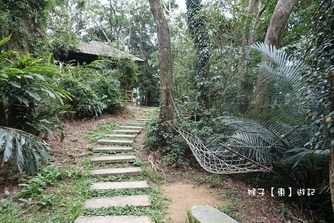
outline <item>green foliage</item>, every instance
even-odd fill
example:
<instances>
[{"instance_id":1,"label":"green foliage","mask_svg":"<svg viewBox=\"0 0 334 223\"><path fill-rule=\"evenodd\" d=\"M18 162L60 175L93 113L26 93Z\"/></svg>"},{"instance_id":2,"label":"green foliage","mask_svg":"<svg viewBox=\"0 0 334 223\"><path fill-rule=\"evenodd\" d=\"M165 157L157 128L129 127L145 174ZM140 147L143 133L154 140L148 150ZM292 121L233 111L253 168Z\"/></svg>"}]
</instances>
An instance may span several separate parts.
<instances>
[{"instance_id":1,"label":"green foliage","mask_svg":"<svg viewBox=\"0 0 334 223\"><path fill-rule=\"evenodd\" d=\"M275 211L281 215L283 217L285 217L290 218L292 213L293 212L289 209L283 206L280 206L276 208Z\"/></svg>"},{"instance_id":2,"label":"green foliage","mask_svg":"<svg viewBox=\"0 0 334 223\"><path fill-rule=\"evenodd\" d=\"M173 165L182 166L187 165L186 157L190 152L188 148L180 136L175 133L166 123L162 123L157 119L152 119L147 123L144 144L145 147L152 151L158 150L162 153L163 157L164 164L169 165Z\"/></svg>"},{"instance_id":3,"label":"green foliage","mask_svg":"<svg viewBox=\"0 0 334 223\"><path fill-rule=\"evenodd\" d=\"M56 71L52 66L41 65L41 59L33 59L28 55L20 56L15 53L15 59L9 60L9 64L4 61L10 54L10 52L0 54L1 63L0 78L0 126L0 161L2 165L13 160L21 174L24 170L29 174L35 174L38 170L41 163L44 164L48 161L48 156L47 151L50 149L44 141L32 134L38 135L41 133L48 135L52 135L52 130L55 128L61 129L61 126L52 119L64 111L69 107L62 102L64 98L70 99L69 93L53 84L48 83L49 79L57 75ZM54 106L50 108L44 107L46 101L53 101ZM9 36L0 42L0 46L9 41ZM61 139L63 139L63 133Z\"/></svg>"},{"instance_id":4,"label":"green foliage","mask_svg":"<svg viewBox=\"0 0 334 223\"><path fill-rule=\"evenodd\" d=\"M309 143L313 147L323 150L334 146L334 127L333 123L334 117L334 101L333 97L334 89L334 71L333 66L334 62L333 57L333 29L332 25L334 21L332 16L326 16L329 15L333 15L334 2L325 0L320 2L320 3L315 10L312 22L312 31L317 34L319 33L322 35L314 35L311 41L316 43L314 48L310 50L310 55L307 57L309 62L314 69L308 70L307 77L308 84L313 94L306 94L306 100L311 100L315 101L314 107L310 111L309 119L316 129L315 133Z\"/></svg>"},{"instance_id":5,"label":"green foliage","mask_svg":"<svg viewBox=\"0 0 334 223\"><path fill-rule=\"evenodd\" d=\"M161 142L159 142L161 135L159 132L159 121L157 117L153 119L152 119L148 122L147 123L145 129L145 137L144 144L149 150L154 151L159 146Z\"/></svg>"},{"instance_id":6,"label":"green foliage","mask_svg":"<svg viewBox=\"0 0 334 223\"><path fill-rule=\"evenodd\" d=\"M40 65L41 59L33 59L28 55L23 56L21 57L17 55L15 60L11 60L11 65L5 67L1 70L0 85L1 90L0 97L0 113L2 116L0 122L1 125L17 128L37 135L42 132L52 133L49 126L59 127L56 123L50 122L52 117L54 117L63 112L68 106L63 103L64 98L70 98L70 95L64 90L54 85L48 83L48 79L58 74L57 72L53 67ZM46 100L52 100L59 105L51 109L42 107L42 102Z\"/></svg>"},{"instance_id":7,"label":"green foliage","mask_svg":"<svg viewBox=\"0 0 334 223\"><path fill-rule=\"evenodd\" d=\"M11 201L6 199L0 199L0 211L4 211L3 210L8 208L9 206L10 208Z\"/></svg>"},{"instance_id":8,"label":"green foliage","mask_svg":"<svg viewBox=\"0 0 334 223\"><path fill-rule=\"evenodd\" d=\"M190 210L186 210L187 219L186 219L185 223L196 223L196 221L191 215L191 211Z\"/></svg>"},{"instance_id":9,"label":"green foliage","mask_svg":"<svg viewBox=\"0 0 334 223\"><path fill-rule=\"evenodd\" d=\"M111 120L107 122L100 123L98 127L98 130L94 129L90 129L90 131L88 135L86 137L91 143L95 143L97 140L102 138L105 137L106 134L110 134L111 131L117 127L117 122L116 124L114 120Z\"/></svg>"},{"instance_id":10,"label":"green foliage","mask_svg":"<svg viewBox=\"0 0 334 223\"><path fill-rule=\"evenodd\" d=\"M68 90L68 91L74 98L70 101L67 102L71 104L72 109L76 112L75 116L79 118L96 117L102 114L103 110L107 108L107 105L101 101L101 98L88 86L86 86L77 79L69 76L65 76L60 82L61 87Z\"/></svg>"},{"instance_id":11,"label":"green foliage","mask_svg":"<svg viewBox=\"0 0 334 223\"><path fill-rule=\"evenodd\" d=\"M210 41L206 24L206 16L203 12L203 6L200 0L186 0L187 12L187 20L189 31L195 47L197 56L196 69L194 76L194 83L198 91L198 95L197 100L201 107L206 108L210 108L208 91L209 83L208 79L210 58L211 55L210 50Z\"/></svg>"},{"instance_id":12,"label":"green foliage","mask_svg":"<svg viewBox=\"0 0 334 223\"><path fill-rule=\"evenodd\" d=\"M328 212L330 208L330 198L329 193L323 190L328 184L328 157L329 151L327 146L320 147L311 142L318 127L308 120L314 115L313 109L316 107L318 91L310 86L308 80L310 74L305 72L306 68L303 62L292 58L282 51L276 51L276 49L262 44L258 44L253 47L266 55L274 64L270 65L266 64L260 64L259 67L267 72L270 76L275 87L272 91L273 102L272 107L272 112L262 120L255 120L251 119L225 116L221 118L223 124L235 130L224 143L240 153L245 155L263 164L272 163L274 172L271 176L258 174L259 179L266 179L264 183L269 184L268 187L287 185L298 188L312 188L322 192L316 196L307 198L300 197L296 199L300 206L312 209L314 214L321 218L323 217L322 213ZM323 204L320 200L324 200Z\"/></svg>"},{"instance_id":13,"label":"green foliage","mask_svg":"<svg viewBox=\"0 0 334 223\"><path fill-rule=\"evenodd\" d=\"M66 171L62 170L55 166L50 165L42 169L42 171L35 176L28 179L27 178L26 182L18 185L24 188L18 192L18 200L29 205L37 205L40 207L44 207L52 206L56 203L58 198L58 194L45 194L45 190L47 190L47 187L56 186L60 180L65 179L72 179L79 180L86 175L80 171L70 171L66 170Z\"/></svg>"},{"instance_id":14,"label":"green foliage","mask_svg":"<svg viewBox=\"0 0 334 223\"><path fill-rule=\"evenodd\" d=\"M42 171L35 176L30 179L27 183L20 184L19 186L24 187L18 194L21 200L25 198L31 198L33 199L43 193L43 191L46 187L48 185L54 185L63 175L59 168L54 166L50 166L43 168Z\"/></svg>"},{"instance_id":15,"label":"green foliage","mask_svg":"<svg viewBox=\"0 0 334 223\"><path fill-rule=\"evenodd\" d=\"M21 131L13 128L1 127L0 130L0 162L3 166L5 162L13 161L21 174L25 170L29 174L35 174L39 170L40 160L42 164L46 164L48 160L49 156L47 152L50 148L42 139L26 132Z\"/></svg>"},{"instance_id":16,"label":"green foliage","mask_svg":"<svg viewBox=\"0 0 334 223\"><path fill-rule=\"evenodd\" d=\"M123 104L120 91L115 80L105 77L100 77L100 78L92 82L90 85L93 91L94 91L101 101L103 103L107 106L104 112L108 113L112 113L121 108Z\"/></svg>"},{"instance_id":17,"label":"green foliage","mask_svg":"<svg viewBox=\"0 0 334 223\"><path fill-rule=\"evenodd\" d=\"M234 210L236 205L236 202L230 202L228 203L223 206L217 207L218 210L226 214L234 219L238 219L236 220L240 219L238 218L238 214L233 213Z\"/></svg>"},{"instance_id":18,"label":"green foliage","mask_svg":"<svg viewBox=\"0 0 334 223\"><path fill-rule=\"evenodd\" d=\"M117 63L117 65L116 65L119 72L119 76L118 79L120 83L120 87L124 92L128 90L131 90L137 82L138 80L137 76L138 68L138 67L134 61L135 60L127 59L120 59Z\"/></svg>"},{"instance_id":19,"label":"green foliage","mask_svg":"<svg viewBox=\"0 0 334 223\"><path fill-rule=\"evenodd\" d=\"M67 65L63 67L63 73L62 78L60 81L60 85L65 89L66 89L74 96L72 101L67 102L72 105L73 112L75 111L74 117L79 118L88 118L100 116L103 113L113 113L123 107L124 103L122 99L122 93L117 78L122 78L118 69L108 70L108 61L99 60L87 65L76 65L78 66Z\"/></svg>"},{"instance_id":20,"label":"green foliage","mask_svg":"<svg viewBox=\"0 0 334 223\"><path fill-rule=\"evenodd\" d=\"M48 12L50 8L52 1L48 0L24 0L22 1L1 1L0 8L1 13L0 18L0 29L2 30L0 38L7 36L12 35L11 44L7 46L12 50L15 50L20 52L31 53L34 55L38 53L42 54L48 51L44 48L47 44L45 38L45 31L47 26Z\"/></svg>"}]
</instances>

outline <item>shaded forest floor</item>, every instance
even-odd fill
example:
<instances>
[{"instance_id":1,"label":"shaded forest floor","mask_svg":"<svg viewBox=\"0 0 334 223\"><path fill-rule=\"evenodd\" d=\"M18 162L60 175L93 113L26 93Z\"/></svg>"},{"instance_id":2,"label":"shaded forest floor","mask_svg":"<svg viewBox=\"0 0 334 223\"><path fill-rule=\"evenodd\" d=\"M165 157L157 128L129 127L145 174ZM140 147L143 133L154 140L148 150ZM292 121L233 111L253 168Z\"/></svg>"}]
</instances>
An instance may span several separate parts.
<instances>
[{"instance_id":1,"label":"shaded forest floor","mask_svg":"<svg viewBox=\"0 0 334 223\"><path fill-rule=\"evenodd\" d=\"M256 222L271 223L294 222L316 222L307 217L296 208L276 198L271 197L268 193L264 195L249 195L248 191L253 188L241 181L227 175L214 175L206 172L200 168L188 166L183 168L178 168L161 165L161 156L156 152L149 151L143 147L144 132L137 137L137 147L139 154L139 158L150 172L147 177L150 179L150 184L161 189L161 196L168 196L169 203L168 210L166 210L165 221L171 223L186 223L187 210L190 210L192 206L205 204L217 207L241 223ZM149 108L129 106L127 109L114 115L107 115L92 120L76 121L70 121L65 124L66 139L60 144L58 135L55 139L49 139L48 142L53 150L52 155L52 163L60 168L70 165L75 165L91 154L89 150L91 144L87 139L86 134L97 128L102 123L106 123L112 120L120 124L126 124L128 119L144 116L149 114ZM0 169L0 194L13 194L21 189L18 185L23 177L7 170L9 168L5 166Z\"/></svg>"}]
</instances>

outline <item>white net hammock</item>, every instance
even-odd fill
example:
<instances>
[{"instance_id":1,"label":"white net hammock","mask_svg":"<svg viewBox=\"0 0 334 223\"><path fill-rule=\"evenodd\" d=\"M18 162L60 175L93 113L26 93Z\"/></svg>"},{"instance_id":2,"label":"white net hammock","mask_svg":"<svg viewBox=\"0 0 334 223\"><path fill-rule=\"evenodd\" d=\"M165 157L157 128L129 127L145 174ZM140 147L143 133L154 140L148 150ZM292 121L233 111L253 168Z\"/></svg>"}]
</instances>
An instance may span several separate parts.
<instances>
[{"instance_id":1,"label":"white net hammock","mask_svg":"<svg viewBox=\"0 0 334 223\"><path fill-rule=\"evenodd\" d=\"M170 121L167 123L176 130L183 138L187 144L190 148L194 156L202 168L211 173L218 174L234 174L239 173L262 172L271 172L271 166L261 164L234 150L227 145L219 144L219 148L215 150L209 150L199 138L194 135L183 130Z\"/></svg>"}]
</instances>

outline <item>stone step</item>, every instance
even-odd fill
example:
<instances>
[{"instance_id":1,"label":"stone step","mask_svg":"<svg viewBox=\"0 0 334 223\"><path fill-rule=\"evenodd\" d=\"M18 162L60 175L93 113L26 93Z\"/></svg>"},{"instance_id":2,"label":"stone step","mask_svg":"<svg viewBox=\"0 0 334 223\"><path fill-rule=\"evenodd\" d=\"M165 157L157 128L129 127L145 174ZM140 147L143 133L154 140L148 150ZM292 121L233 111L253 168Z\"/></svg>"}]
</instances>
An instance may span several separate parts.
<instances>
[{"instance_id":1,"label":"stone step","mask_svg":"<svg viewBox=\"0 0 334 223\"><path fill-rule=\"evenodd\" d=\"M92 152L117 152L115 153L124 152L132 152L134 151L132 147L97 147L92 149Z\"/></svg>"},{"instance_id":2,"label":"stone step","mask_svg":"<svg viewBox=\"0 0 334 223\"><path fill-rule=\"evenodd\" d=\"M198 205L200 206L195 206L191 208L191 214L192 222L201 223L219 223L217 222L224 223L238 223L234 219L214 208L210 206L206 205Z\"/></svg>"},{"instance_id":3,"label":"stone step","mask_svg":"<svg viewBox=\"0 0 334 223\"><path fill-rule=\"evenodd\" d=\"M107 137L122 138L132 138L133 139L137 137L137 135L125 134L108 134L104 135Z\"/></svg>"},{"instance_id":4,"label":"stone step","mask_svg":"<svg viewBox=\"0 0 334 223\"><path fill-rule=\"evenodd\" d=\"M95 157L91 158L91 162L94 163L118 163L129 162L133 162L136 158L135 156L131 155L127 155L123 156L107 156Z\"/></svg>"},{"instance_id":5,"label":"stone step","mask_svg":"<svg viewBox=\"0 0 334 223\"><path fill-rule=\"evenodd\" d=\"M139 134L141 130L137 130L125 129L118 129L116 130L112 130L113 133L117 133L132 134Z\"/></svg>"},{"instance_id":6,"label":"stone step","mask_svg":"<svg viewBox=\"0 0 334 223\"><path fill-rule=\"evenodd\" d=\"M146 123L144 122L132 122L130 123L129 124L129 125L134 126L138 126L142 127L145 126Z\"/></svg>"},{"instance_id":7,"label":"stone step","mask_svg":"<svg viewBox=\"0 0 334 223\"><path fill-rule=\"evenodd\" d=\"M147 216L80 216L73 222L76 223L152 223L152 220Z\"/></svg>"},{"instance_id":8,"label":"stone step","mask_svg":"<svg viewBox=\"0 0 334 223\"><path fill-rule=\"evenodd\" d=\"M90 190L100 190L117 189L137 189L141 190L149 188L149 187L146 181L128 181L126 182L101 182L93 183L90 188L92 189Z\"/></svg>"},{"instance_id":9,"label":"stone step","mask_svg":"<svg viewBox=\"0 0 334 223\"><path fill-rule=\"evenodd\" d=\"M97 144L102 145L131 145L133 144L133 140L115 140L105 139L101 139L97 141Z\"/></svg>"},{"instance_id":10,"label":"stone step","mask_svg":"<svg viewBox=\"0 0 334 223\"><path fill-rule=\"evenodd\" d=\"M119 128L124 129L133 129L140 130L144 127L136 126L119 126Z\"/></svg>"},{"instance_id":11,"label":"stone step","mask_svg":"<svg viewBox=\"0 0 334 223\"><path fill-rule=\"evenodd\" d=\"M93 170L91 171L91 175L96 176L107 176L124 175L128 176L131 175L137 175L141 174L142 171L141 168L137 167L128 167L124 168L115 168L101 169Z\"/></svg>"},{"instance_id":12,"label":"stone step","mask_svg":"<svg viewBox=\"0 0 334 223\"><path fill-rule=\"evenodd\" d=\"M139 118L141 119L136 119L136 121L144 121L142 122L150 121L152 119L143 118Z\"/></svg>"},{"instance_id":13,"label":"stone step","mask_svg":"<svg viewBox=\"0 0 334 223\"><path fill-rule=\"evenodd\" d=\"M87 199L84 204L85 209L86 208L99 208L118 207L133 206L137 206L147 207L151 206L151 204L150 199L148 195L133 195L131 196L119 196L111 197L99 198L95 198Z\"/></svg>"}]
</instances>

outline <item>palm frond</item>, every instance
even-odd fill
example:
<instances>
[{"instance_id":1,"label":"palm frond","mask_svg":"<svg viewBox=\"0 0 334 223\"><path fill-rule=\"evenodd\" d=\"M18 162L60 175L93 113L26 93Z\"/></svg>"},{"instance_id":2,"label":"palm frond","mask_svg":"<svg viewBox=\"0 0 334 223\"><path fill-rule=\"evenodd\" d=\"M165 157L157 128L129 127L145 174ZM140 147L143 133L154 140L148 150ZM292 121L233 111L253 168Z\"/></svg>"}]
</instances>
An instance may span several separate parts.
<instances>
[{"instance_id":1,"label":"palm frond","mask_svg":"<svg viewBox=\"0 0 334 223\"><path fill-rule=\"evenodd\" d=\"M21 174L24 171L28 173L33 175L38 171L41 164L46 164L49 158L48 152L50 148L45 141L34 135L23 131L11 128L5 127L0 127L0 161L2 165L7 162L11 160L15 162L18 169Z\"/></svg>"},{"instance_id":2,"label":"palm frond","mask_svg":"<svg viewBox=\"0 0 334 223\"><path fill-rule=\"evenodd\" d=\"M278 160L285 156L284 153L297 146L304 145L306 141L307 137L305 137L300 133L304 130L299 130L300 125L296 126L293 126L283 122L275 122L256 120L249 119L230 116L224 116L217 119L221 124L235 129L234 133L226 137L228 140L224 143L236 151L260 163L270 163Z\"/></svg>"},{"instance_id":3,"label":"palm frond","mask_svg":"<svg viewBox=\"0 0 334 223\"><path fill-rule=\"evenodd\" d=\"M262 53L272 61L268 63L268 60L259 64L259 68L265 71L269 74L275 79L278 84L274 86L277 88L277 92L281 94L285 97L288 96L290 101L290 105L294 105L293 109L297 112L302 112L305 114L310 106L310 101L307 103L302 103L305 102L304 98L306 94L307 88L306 78L303 75L307 68L303 61L297 59L287 55L284 51L278 50L273 46L269 46L264 43L257 43L252 46L253 49L257 50ZM292 100L296 100L295 104Z\"/></svg>"}]
</instances>

